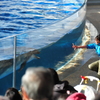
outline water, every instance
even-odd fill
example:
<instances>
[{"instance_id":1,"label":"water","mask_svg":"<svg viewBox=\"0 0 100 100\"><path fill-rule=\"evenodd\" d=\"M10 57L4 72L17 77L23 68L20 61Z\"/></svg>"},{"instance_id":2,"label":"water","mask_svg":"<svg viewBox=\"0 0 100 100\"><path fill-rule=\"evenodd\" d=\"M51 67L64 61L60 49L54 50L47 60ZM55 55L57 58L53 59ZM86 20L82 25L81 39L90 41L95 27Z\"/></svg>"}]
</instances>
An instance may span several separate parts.
<instances>
[{"instance_id":1,"label":"water","mask_svg":"<svg viewBox=\"0 0 100 100\"><path fill-rule=\"evenodd\" d=\"M84 30L85 21L84 20L84 16L82 15L86 14L82 11L74 16L70 19L66 21L62 19L69 17L70 16L82 6L84 2L84 0L0 0L0 39L4 38L9 36L23 34L19 36L18 37L17 46L19 47L17 52L22 55L16 56L18 57L17 61L16 82L16 86L18 89L20 88L21 78L25 71L29 66L37 66L49 67L53 68L57 70L58 69L73 57L74 53L75 53L71 46L76 40L79 43L83 42L82 41L82 34ZM12 65L13 59L11 59L13 54L12 54L14 50L8 47L14 47L10 45L14 42L10 39L0 40L0 94L4 94L4 93L7 88L12 87ZM26 45L32 47L33 43L35 48L40 50L40 54L37 55L42 59L34 59L27 62L24 68L20 71L17 70L24 61L25 60L25 55L23 56L22 54L23 46L27 47L26 46ZM78 24L69 24L72 19L74 20L77 21L78 19ZM68 23L68 24L68 25L65 24L58 24L61 19L63 23ZM48 26L53 24L56 23L54 26L49 27ZM53 32L57 27L58 29L59 30ZM42 30L42 34L40 34L41 29ZM76 18L80 16L80 19ZM72 27L72 30L70 30L70 27ZM68 28L68 31L66 31L66 28ZM34 30L38 30L35 33ZM66 34L67 32L71 34ZM28 39L24 41L23 42L24 39ZM9 68L8 64L9 65L11 66ZM23 44L28 43L25 45ZM29 34L27 32L28 30ZM21 62L19 61L23 61L23 62ZM21 33L26 33L24 34ZM5 49L4 51L2 50ZM6 81L9 80L8 82Z\"/></svg>"},{"instance_id":2,"label":"water","mask_svg":"<svg viewBox=\"0 0 100 100\"><path fill-rule=\"evenodd\" d=\"M65 17L69 16L82 6L84 0L0 0L0 38L6 37L9 36L16 34L20 34L23 33L28 30L31 30L46 26L62 19Z\"/></svg>"},{"instance_id":3,"label":"water","mask_svg":"<svg viewBox=\"0 0 100 100\"><path fill-rule=\"evenodd\" d=\"M43 59L39 60L35 60L34 65L37 66L52 67L56 69L59 69L64 63L65 62L71 59L72 56L68 56L73 52L71 45L80 37L80 43L81 41L81 36L83 29L84 25L84 21L80 27L79 24L67 24L69 25L64 24L65 22L70 23L73 18L73 20L76 19L76 21L79 13L77 14L70 19L63 22L63 19L68 17L70 16L79 9L83 5L84 1L80 0L71 0L73 1L67 0L41 0L1 0L0 3L0 36L1 40L2 38L10 36L15 35L19 35L17 38L18 38L17 41L18 51L17 49L18 57L21 53L22 54L26 52L21 52L27 48L24 47L28 46L28 48L33 46L33 44L35 49L39 49L41 50L41 54L38 55ZM5 39L0 41L0 61L1 65L0 68L4 70L0 70L0 74L4 73L3 74L5 75L1 75L0 78L1 78L12 72L8 65L7 66L2 64L2 61L6 63L10 61L10 68L11 66L13 55L13 47L12 43L14 42L13 39ZM72 34L76 37L73 38L72 36L66 34L68 32ZM66 30L66 26L69 27L71 27L67 32ZM56 23L53 27L48 27L48 26L53 24ZM18 62L17 69L20 67L20 62ZM62 19L61 26L59 24ZM76 28L78 27L81 29L75 29L76 26ZM59 28L55 31L57 32L53 31L57 28ZM40 34L41 30L42 28L42 34ZM23 61L23 57L22 56L22 60L19 61ZM39 30L35 31L33 31L37 29ZM51 53L47 54L49 53L47 52L53 52ZM46 47L47 45L47 48L43 48ZM81 13L82 17L84 14L82 15ZM64 35L66 36L64 37L63 37ZM5 60L9 59L8 60L8 61ZM26 32L28 31L29 33ZM18 34L23 34L21 35ZM51 44L54 43L56 44Z\"/></svg>"}]
</instances>

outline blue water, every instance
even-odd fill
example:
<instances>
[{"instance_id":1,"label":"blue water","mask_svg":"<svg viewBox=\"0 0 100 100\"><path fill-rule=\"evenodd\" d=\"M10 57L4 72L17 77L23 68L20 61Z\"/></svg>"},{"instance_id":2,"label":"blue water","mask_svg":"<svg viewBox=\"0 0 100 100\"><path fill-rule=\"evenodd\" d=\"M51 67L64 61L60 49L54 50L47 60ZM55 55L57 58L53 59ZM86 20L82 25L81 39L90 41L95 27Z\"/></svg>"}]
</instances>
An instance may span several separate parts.
<instances>
[{"instance_id":1,"label":"blue water","mask_svg":"<svg viewBox=\"0 0 100 100\"><path fill-rule=\"evenodd\" d=\"M84 0L0 0L0 38L6 37L9 36L16 34L20 34L25 32L26 31L36 29L41 27L45 27L46 26L62 19L65 17L69 16L82 6Z\"/></svg>"},{"instance_id":2,"label":"blue water","mask_svg":"<svg viewBox=\"0 0 100 100\"><path fill-rule=\"evenodd\" d=\"M84 1L82 0L56 0L58 1L54 0L1 0L0 3L0 36L1 40L2 38L14 35L18 35L17 39L17 46L20 46L20 48L16 51L20 53L18 55L23 53L21 49L22 49L24 45L25 47L30 45L32 44L31 48L34 44L34 48L36 49L40 49L42 53L38 55L43 59L35 61L34 64L36 66L41 66L48 67L52 66L53 68L57 69L62 65L63 65L65 60L64 55L68 56L68 55L72 53L73 49L72 51L71 44L74 42L80 37L83 30L84 24L83 25L80 29L80 33L78 33L74 34L75 32L73 31L73 33L75 36L74 40L73 37L70 42L69 38L70 36L69 35L64 38L63 40L59 38L62 36L65 36L58 30L54 31L54 33L52 33L54 29L49 29L46 33L43 29L42 36L39 32L39 35L38 32L42 27L46 27L54 23L56 23L63 19L68 17L70 16L79 9L83 5ZM5 39L0 41L0 61L10 59L14 58L13 57L13 47L12 43L15 42L11 39ZM7 66L1 70L0 69L0 73L3 73L6 69L6 67L8 71L4 73L3 78L9 71L9 65L7 68ZM61 51L66 53L59 55L58 54ZM59 61L63 61L63 63L57 65L57 64ZM50 44L54 43L53 42L58 42L53 45ZM29 32L30 30L31 34L28 34L27 31ZM44 46L48 46L47 48L43 49L42 48L46 47ZM70 57L68 57L66 61L70 59ZM69 51L66 50L67 48L70 49ZM51 54L47 52L51 52L52 50L52 54ZM63 29L63 31L67 29L61 28ZM39 30L35 32L36 29L38 29ZM0 67L1 68L4 66L2 65ZM68 30L71 32L73 30ZM47 45L49 44L52 46L49 46ZM55 54L57 55L55 57L54 53ZM1 76L0 76L1 79L3 77ZM44 31L45 33L44 35L43 36ZM45 39L45 35L47 35L46 37ZM47 58L48 56L49 58L49 59ZM21 33L26 33L24 34ZM21 35L18 34L23 34ZM26 39L28 40L23 40ZM56 49L56 54L55 52ZM45 55L46 52L46 57ZM19 63L18 64L20 67ZM49 32L50 30L50 34ZM59 33L59 37L58 35ZM64 62L63 60L64 58Z\"/></svg>"},{"instance_id":3,"label":"blue water","mask_svg":"<svg viewBox=\"0 0 100 100\"><path fill-rule=\"evenodd\" d=\"M28 38L29 45L31 45L30 42L33 38L33 36L35 40L33 42L34 42L34 46L37 50L39 47L40 52L41 53L36 56L38 56L42 59L34 59L27 63L26 62L25 68L24 68L19 72L17 69L16 78L16 86L19 90L21 80L21 76L23 75L25 71L29 66L38 67L38 66L49 67L53 68L57 70L69 60L71 59L73 55L69 56L69 54L74 53L74 49L73 51L71 44L78 40L78 44L82 42L82 33L84 30L85 21L81 22L79 26L76 27L76 29L70 30L69 34L64 33L64 37L62 37L59 39L55 32L53 33L51 38L50 39L50 34L48 30L48 38L43 38L42 39L43 35L38 35L38 32L33 32L35 31L33 30L38 29L38 31L43 27L46 27L54 23L56 23L63 19L63 18L68 17L70 16L82 6L84 2L84 0L0 0L0 39L2 39L2 38L14 35L18 35L22 33L26 33L18 37L18 46L22 47L24 43L23 38ZM1 69L0 72L0 94L4 93L4 92L7 88L12 86L12 67L6 66L6 67ZM7 41L4 40L0 41L0 47L6 48L7 48L6 51L4 51L0 48L0 54L1 52L0 61L2 62L3 57L5 61L7 59L9 58L11 63L13 62L11 58L12 58L12 53L11 49L8 49L10 41ZM29 37L27 33L27 31L30 31L31 32L30 37L32 37L31 39L27 37ZM58 33L60 36L60 32L58 29ZM3 56L3 52L7 54ZM23 60L23 56L20 60L21 61ZM3 67L3 65L0 65L0 67ZM4 86L4 82L5 84L5 88L3 88ZM53 35L55 37L52 39ZM50 43L52 44L48 45L50 41ZM10 80L7 82L5 81ZM45 37L46 33L44 36ZM16 66L19 67L21 66ZM74 39L73 37L74 35ZM42 44L43 42L43 46Z\"/></svg>"},{"instance_id":4,"label":"blue water","mask_svg":"<svg viewBox=\"0 0 100 100\"><path fill-rule=\"evenodd\" d=\"M26 64L22 70L21 71L17 70L16 73L16 88L19 89L20 89L21 83L21 79L23 75L28 67L35 67L42 66L48 68L53 68L57 70L58 69L62 66L74 56L75 52L75 50L73 50L71 46L74 41L77 41L77 44L80 44L82 41L82 33L84 30L85 21L83 21L80 26L72 31L71 32L70 34L67 34L63 37L57 42L51 45L46 48L42 49L40 54L37 55L41 58L39 59L34 59L27 63ZM13 84L11 83L13 83L12 78L13 80L13 75L12 71L13 71L11 67L11 70L8 66L8 69L2 74L0 74L0 94L4 95L5 91L8 89L6 88L12 87ZM6 69L4 68L2 69L0 70L2 71ZM72 54L71 56L68 54ZM22 60L24 59L19 59ZM11 59L10 62L12 61ZM6 64L5 62L4 65ZM74 39L73 37L74 35ZM73 65L72 66L73 68Z\"/></svg>"},{"instance_id":5,"label":"blue water","mask_svg":"<svg viewBox=\"0 0 100 100\"><path fill-rule=\"evenodd\" d=\"M17 46L20 47L17 51L18 55L22 54L23 52L22 48L27 46L27 48L32 48L39 49L43 48L48 45L58 41L63 36L66 34L66 30L67 29L62 28L62 30L65 31L65 33L63 32L61 34L59 28L61 28L59 25L57 30L54 30L51 25L51 28L49 27L48 26L54 23L56 23L63 19L68 17L81 8L84 2L83 0L56 0L58 1L54 0L1 0L0 3L0 38L2 39L2 38L14 35L18 35L17 38ZM2 40L0 40L0 62L1 60L12 59L13 57L13 48L14 48L12 44L13 44L14 40L10 38ZM48 27L48 29L42 29L42 33L38 31L43 27ZM69 39L67 42L69 42L66 47L70 44ZM61 47L65 46L62 44L60 44ZM79 36L77 33L77 37L76 40ZM55 29L57 28L55 24ZM70 32L73 30L69 30ZM70 22L69 20L68 24ZM63 24L62 27L64 27ZM23 35L19 35L20 34L22 34ZM74 42L73 39L72 42ZM71 53L69 52L68 52L69 54ZM51 59L53 60L52 62L55 60ZM38 29L37 31L35 30ZM77 17L76 15L75 17ZM25 33L23 34L21 33ZM64 42L66 43L66 41ZM39 56L41 56L40 54ZM2 67L1 65L0 67Z\"/></svg>"}]
</instances>

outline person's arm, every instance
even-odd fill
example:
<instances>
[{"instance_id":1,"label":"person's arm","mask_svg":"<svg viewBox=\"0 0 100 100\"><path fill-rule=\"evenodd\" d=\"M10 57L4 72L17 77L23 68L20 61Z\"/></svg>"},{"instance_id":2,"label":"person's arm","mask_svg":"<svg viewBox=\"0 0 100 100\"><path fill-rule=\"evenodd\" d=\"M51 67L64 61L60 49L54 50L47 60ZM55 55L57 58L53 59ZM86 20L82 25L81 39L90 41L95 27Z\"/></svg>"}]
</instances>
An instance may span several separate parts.
<instances>
[{"instance_id":1,"label":"person's arm","mask_svg":"<svg viewBox=\"0 0 100 100\"><path fill-rule=\"evenodd\" d=\"M83 48L87 48L86 44L85 46L78 46L73 44L72 46L74 49Z\"/></svg>"}]
</instances>

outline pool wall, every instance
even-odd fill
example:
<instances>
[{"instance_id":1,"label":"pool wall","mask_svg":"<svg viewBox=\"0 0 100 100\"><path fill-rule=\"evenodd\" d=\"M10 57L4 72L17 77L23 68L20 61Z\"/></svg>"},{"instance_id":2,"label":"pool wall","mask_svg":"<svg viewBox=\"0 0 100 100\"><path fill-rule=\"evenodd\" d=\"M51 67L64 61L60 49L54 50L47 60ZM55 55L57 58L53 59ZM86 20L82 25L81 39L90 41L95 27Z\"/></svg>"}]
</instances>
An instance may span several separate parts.
<instances>
[{"instance_id":1,"label":"pool wall","mask_svg":"<svg viewBox=\"0 0 100 100\"><path fill-rule=\"evenodd\" d=\"M24 52L23 49L18 49L22 47L20 47L16 49L17 51L17 56L15 56L19 59L17 59L16 68L16 88L19 89L20 89L21 81L21 79L27 68L33 66L31 67L35 67L42 66L48 68L50 67L56 69L56 70L60 68L62 66L69 60L73 57L69 57L69 55L75 52L72 48L72 43L79 44L83 43L82 42L82 39L85 27L85 23L86 17L85 19L86 9L86 3L84 3L84 5L77 11L72 15L71 16L60 21L54 24L47 27L43 28L39 30L36 30L29 32L26 32L26 34L22 34L17 36L17 43L19 42L18 40L21 39L20 44L22 44L23 47L29 48L28 50L29 50L33 48L38 49L40 52L41 53L36 55L40 57L40 59L30 59L32 60L27 59L23 61L24 57L26 57L26 55L29 55L29 51L28 51L24 48ZM5 51L8 49L4 50L3 55L8 58L6 63L12 64L10 66L6 65L3 71L5 71L1 74L0 79L0 94L3 95L7 89L7 88L12 87L13 83L12 78L13 80L13 68L12 70L13 62L13 58L12 60L13 54L9 54L14 50L13 48L8 51L11 52L9 53ZM12 36L11 39L6 39L6 43L8 41L12 48L14 46L12 43L14 39ZM26 62L27 63L24 63L24 68L21 70L20 71L18 70L23 62ZM1 61L2 64L2 61L5 66L4 60L5 62L5 59ZM0 66L2 73L3 66ZM34 35L32 35L32 33L33 31ZM38 37L38 40L35 39ZM7 55L4 54L5 52ZM31 57L30 55L29 59ZM44 34L39 34L42 33ZM21 62L22 62L22 63L18 63ZM5 43L5 40L4 41ZM10 68L7 68L8 67Z\"/></svg>"},{"instance_id":2,"label":"pool wall","mask_svg":"<svg viewBox=\"0 0 100 100\"><path fill-rule=\"evenodd\" d=\"M76 43L77 39L78 40L81 40L83 31L84 31L85 19L80 26L71 32L71 34L67 34L54 44L51 45L46 48L44 48L40 50L40 54L36 55L40 57L40 59L35 59L27 63L26 64L25 66L21 71L17 70L16 73L16 88L18 88L19 90L21 82L21 78L25 72L25 70L29 67L33 66L35 67L42 66L47 68L52 67L50 68L55 68L55 69L59 68L63 65L64 65L66 60L66 56L70 54L68 53L72 53L75 51L72 48L72 43ZM10 74L6 76L1 79L0 80L0 94L4 94L4 92L5 92L7 88L12 87L12 85L13 73L10 73ZM83 41L79 41L77 43L79 44ZM74 39L73 37L74 35ZM80 39L79 38L80 36ZM61 62L63 63L60 63Z\"/></svg>"}]
</instances>

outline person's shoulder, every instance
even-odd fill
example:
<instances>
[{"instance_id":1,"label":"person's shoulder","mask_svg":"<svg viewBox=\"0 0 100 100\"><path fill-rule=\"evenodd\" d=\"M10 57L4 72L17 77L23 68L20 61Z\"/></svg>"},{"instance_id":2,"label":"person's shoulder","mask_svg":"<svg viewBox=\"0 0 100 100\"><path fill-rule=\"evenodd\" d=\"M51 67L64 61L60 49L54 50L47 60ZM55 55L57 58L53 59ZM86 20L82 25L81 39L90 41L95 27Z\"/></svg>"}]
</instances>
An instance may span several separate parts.
<instances>
[{"instance_id":1,"label":"person's shoulder","mask_svg":"<svg viewBox=\"0 0 100 100\"><path fill-rule=\"evenodd\" d=\"M9 98L5 96L0 95L0 100L9 100Z\"/></svg>"},{"instance_id":2,"label":"person's shoulder","mask_svg":"<svg viewBox=\"0 0 100 100\"><path fill-rule=\"evenodd\" d=\"M95 43L89 43L91 44L87 44L86 47L90 46L89 47L93 46L91 47L98 45Z\"/></svg>"},{"instance_id":3,"label":"person's shoulder","mask_svg":"<svg viewBox=\"0 0 100 100\"><path fill-rule=\"evenodd\" d=\"M62 80L64 81L59 81L60 84L65 83L63 84L68 85L70 83L66 80Z\"/></svg>"}]
</instances>

